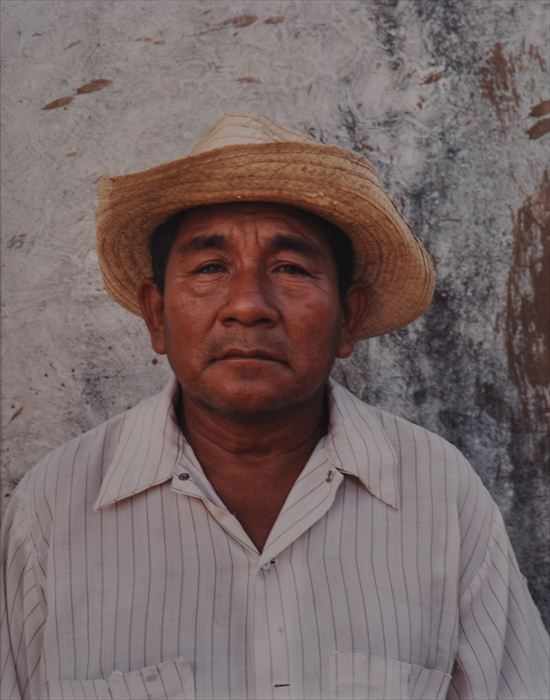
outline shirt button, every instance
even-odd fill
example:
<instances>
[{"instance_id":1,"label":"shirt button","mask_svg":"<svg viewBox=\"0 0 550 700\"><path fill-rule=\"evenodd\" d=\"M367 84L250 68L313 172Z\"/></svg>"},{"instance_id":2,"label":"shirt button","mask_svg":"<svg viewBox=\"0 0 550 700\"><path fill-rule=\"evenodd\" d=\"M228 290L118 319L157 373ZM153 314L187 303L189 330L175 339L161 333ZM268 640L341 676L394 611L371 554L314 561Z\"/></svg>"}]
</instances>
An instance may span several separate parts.
<instances>
[{"instance_id":1,"label":"shirt button","mask_svg":"<svg viewBox=\"0 0 550 700\"><path fill-rule=\"evenodd\" d=\"M274 559L272 559L261 566L262 571L266 572L270 570L271 569L274 564L275 566L276 560Z\"/></svg>"},{"instance_id":2,"label":"shirt button","mask_svg":"<svg viewBox=\"0 0 550 700\"><path fill-rule=\"evenodd\" d=\"M187 480L191 477L190 476L188 473L184 472L178 474L178 479L182 480L183 481Z\"/></svg>"}]
</instances>

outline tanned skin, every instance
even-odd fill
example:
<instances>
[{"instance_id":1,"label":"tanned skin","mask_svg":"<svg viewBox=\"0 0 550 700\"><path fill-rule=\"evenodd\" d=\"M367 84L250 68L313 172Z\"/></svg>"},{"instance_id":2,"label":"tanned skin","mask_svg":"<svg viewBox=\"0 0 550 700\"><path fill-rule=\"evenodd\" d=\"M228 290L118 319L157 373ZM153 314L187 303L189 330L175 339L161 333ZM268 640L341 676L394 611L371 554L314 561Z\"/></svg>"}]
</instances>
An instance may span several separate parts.
<instances>
[{"instance_id":1,"label":"tanned skin","mask_svg":"<svg viewBox=\"0 0 550 700\"><path fill-rule=\"evenodd\" d=\"M335 358L351 355L358 320L364 312L364 295L352 287L343 302L339 295L337 266L323 232L298 210L280 205L232 203L191 209L185 214L168 259L163 295L150 280L140 289L141 306L155 352L167 355L182 391L182 428L210 482L260 552L290 490L327 426L326 383Z\"/></svg>"}]
</instances>

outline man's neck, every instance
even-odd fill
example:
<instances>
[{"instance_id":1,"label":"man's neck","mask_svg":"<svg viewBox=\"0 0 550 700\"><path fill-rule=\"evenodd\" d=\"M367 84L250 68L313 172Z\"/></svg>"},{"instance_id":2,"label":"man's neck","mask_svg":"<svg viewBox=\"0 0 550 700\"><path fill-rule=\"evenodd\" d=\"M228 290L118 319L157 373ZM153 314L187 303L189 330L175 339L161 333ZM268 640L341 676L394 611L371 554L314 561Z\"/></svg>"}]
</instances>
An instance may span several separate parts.
<instances>
[{"instance_id":1,"label":"man's neck","mask_svg":"<svg viewBox=\"0 0 550 700\"><path fill-rule=\"evenodd\" d=\"M179 422L208 479L230 512L235 515L260 552L263 548L275 521L292 487L321 437L325 433L328 420L328 403L326 399L326 390L322 389L317 397L303 405L287 408L283 411L266 416L251 416L249 420L237 419L209 410L184 397L180 402Z\"/></svg>"},{"instance_id":2,"label":"man's neck","mask_svg":"<svg viewBox=\"0 0 550 700\"><path fill-rule=\"evenodd\" d=\"M306 403L293 406L261 416L256 414L247 420L242 416L235 417L215 411L188 398L180 392L178 419L184 433L207 475L220 472L246 475L252 471L264 473L273 477L292 471L299 473L321 437L325 433L328 420L328 408L325 388Z\"/></svg>"}]
</instances>

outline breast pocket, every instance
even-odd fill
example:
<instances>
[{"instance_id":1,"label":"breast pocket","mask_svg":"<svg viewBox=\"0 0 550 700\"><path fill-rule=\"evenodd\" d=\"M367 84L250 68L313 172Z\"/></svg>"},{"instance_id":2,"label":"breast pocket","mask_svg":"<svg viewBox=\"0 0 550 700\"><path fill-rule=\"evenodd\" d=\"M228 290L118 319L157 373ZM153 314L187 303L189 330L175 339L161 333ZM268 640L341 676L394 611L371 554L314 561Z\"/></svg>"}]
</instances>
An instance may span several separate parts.
<instances>
[{"instance_id":1,"label":"breast pocket","mask_svg":"<svg viewBox=\"0 0 550 700\"><path fill-rule=\"evenodd\" d=\"M390 658L353 652L335 652L330 656L329 665L330 685L331 697L341 699L353 698L364 700L370 699L383 700L440 700L445 697L451 678L451 676L436 669L429 669Z\"/></svg>"},{"instance_id":2,"label":"breast pocket","mask_svg":"<svg viewBox=\"0 0 550 700\"><path fill-rule=\"evenodd\" d=\"M192 665L184 659L179 658L156 665L129 672L114 671L108 679L86 680L82 681L76 680L49 681L46 685L46 699L51 700L193 700L195 696L194 689L194 679Z\"/></svg>"}]
</instances>

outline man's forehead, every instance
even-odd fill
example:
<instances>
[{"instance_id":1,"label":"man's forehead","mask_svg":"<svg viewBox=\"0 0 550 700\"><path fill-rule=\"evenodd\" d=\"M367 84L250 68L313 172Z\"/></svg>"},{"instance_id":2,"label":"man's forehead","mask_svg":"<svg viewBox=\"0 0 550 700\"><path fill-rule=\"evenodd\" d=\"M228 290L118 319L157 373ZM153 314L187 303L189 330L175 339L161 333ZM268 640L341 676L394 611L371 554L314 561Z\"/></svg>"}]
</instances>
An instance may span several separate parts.
<instances>
[{"instance_id":1,"label":"man's forehead","mask_svg":"<svg viewBox=\"0 0 550 700\"><path fill-rule=\"evenodd\" d=\"M322 232L322 222L317 220L309 213L284 204L268 203L237 202L231 203L201 206L184 212L180 225L180 234L186 231L198 231L208 229L213 227L233 224L240 219L247 221L271 221L293 230L297 233L310 234L317 238Z\"/></svg>"}]
</instances>

